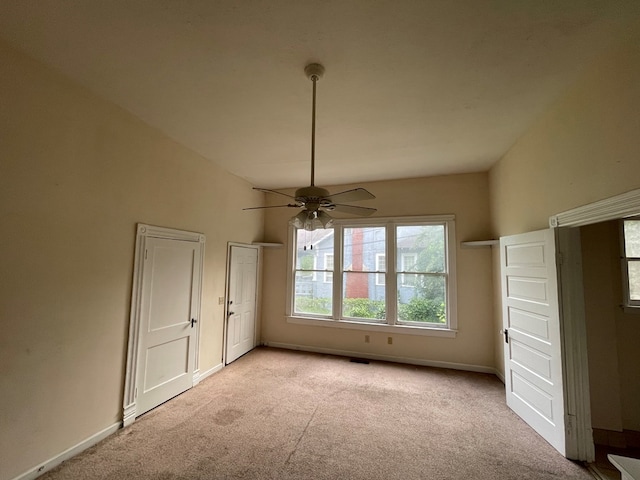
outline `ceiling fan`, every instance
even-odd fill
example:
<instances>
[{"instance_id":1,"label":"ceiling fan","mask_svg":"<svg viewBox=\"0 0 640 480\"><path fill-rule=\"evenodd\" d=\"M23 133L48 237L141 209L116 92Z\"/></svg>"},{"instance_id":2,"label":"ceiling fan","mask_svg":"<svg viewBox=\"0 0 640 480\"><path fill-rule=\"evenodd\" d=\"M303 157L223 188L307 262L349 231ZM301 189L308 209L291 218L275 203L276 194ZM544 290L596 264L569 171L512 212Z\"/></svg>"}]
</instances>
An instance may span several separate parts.
<instances>
[{"instance_id":1,"label":"ceiling fan","mask_svg":"<svg viewBox=\"0 0 640 480\"><path fill-rule=\"evenodd\" d=\"M322 78L325 69L321 64L313 63L305 67L305 74L313 83L312 119L311 156L311 177L310 186L298 188L293 196L279 191L255 187L254 190L281 195L292 199L294 203L262 207L252 207L243 209L246 210L289 207L294 208L299 208L303 210L293 217L290 222L294 227L312 231L319 228L329 228L332 224L333 219L327 212L335 211L353 215L366 216L378 211L374 208L347 205L340 202L356 202L375 198L376 197L364 188L356 188L333 194L323 188L315 186L315 133L316 101L316 82Z\"/></svg>"}]
</instances>

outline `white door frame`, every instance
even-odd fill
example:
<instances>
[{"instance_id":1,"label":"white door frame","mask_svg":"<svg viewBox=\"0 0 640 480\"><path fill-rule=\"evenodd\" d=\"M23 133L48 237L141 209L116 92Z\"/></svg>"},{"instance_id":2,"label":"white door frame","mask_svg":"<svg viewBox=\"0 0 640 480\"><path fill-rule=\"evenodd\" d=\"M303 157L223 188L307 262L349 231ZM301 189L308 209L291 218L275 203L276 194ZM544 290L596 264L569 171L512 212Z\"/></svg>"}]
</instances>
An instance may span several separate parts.
<instances>
[{"instance_id":1,"label":"white door frame","mask_svg":"<svg viewBox=\"0 0 640 480\"><path fill-rule=\"evenodd\" d=\"M262 246L253 244L248 244L237 242L228 242L227 247L227 266L225 288L223 336L222 361L222 366L226 365L228 334L229 306L229 298L231 271L231 251L232 247L240 247L256 249L258 254L257 263L257 272L255 317L254 345L260 345L259 333L261 330L261 307L262 279L262 260L263 250Z\"/></svg>"},{"instance_id":2,"label":"white door frame","mask_svg":"<svg viewBox=\"0 0 640 480\"><path fill-rule=\"evenodd\" d=\"M578 227L633 216L640 215L640 188L554 215L549 218L549 225L557 230L556 238L559 255L558 259L559 283L561 299L561 334L563 341L563 365L565 380L565 409L567 432L567 457L578 460L594 461L595 457L590 410L590 397L588 371L587 348L581 255L580 233Z\"/></svg>"},{"instance_id":3,"label":"white door frame","mask_svg":"<svg viewBox=\"0 0 640 480\"><path fill-rule=\"evenodd\" d=\"M126 369L123 405L123 428L134 422L137 414L136 397L137 375L137 363L140 340L143 271L144 259L147 238L159 238L173 240L186 241L199 243L202 262L199 266L200 270L197 274L200 278L200 285L202 285L204 251L206 238L203 234L143 224L138 224L137 227L131 305ZM193 377L196 385L199 375L199 342L200 322L198 322L195 334L195 361ZM197 301L196 318L200 319L201 298L202 288L196 293Z\"/></svg>"}]
</instances>

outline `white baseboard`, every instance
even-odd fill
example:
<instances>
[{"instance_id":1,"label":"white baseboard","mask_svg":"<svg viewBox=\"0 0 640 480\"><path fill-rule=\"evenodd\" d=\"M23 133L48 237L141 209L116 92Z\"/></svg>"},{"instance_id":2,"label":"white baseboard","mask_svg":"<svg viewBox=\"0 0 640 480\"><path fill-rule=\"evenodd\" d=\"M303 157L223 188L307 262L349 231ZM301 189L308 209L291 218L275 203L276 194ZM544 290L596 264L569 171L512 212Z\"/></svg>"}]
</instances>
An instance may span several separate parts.
<instances>
[{"instance_id":1,"label":"white baseboard","mask_svg":"<svg viewBox=\"0 0 640 480\"><path fill-rule=\"evenodd\" d=\"M198 383L217 372L221 370L224 366L221 362L220 364L216 365L210 369L199 374L199 375L196 382L194 382L194 386Z\"/></svg>"},{"instance_id":2,"label":"white baseboard","mask_svg":"<svg viewBox=\"0 0 640 480\"><path fill-rule=\"evenodd\" d=\"M505 379L503 373L497 369L494 369L494 374L500 379L503 384L505 384Z\"/></svg>"},{"instance_id":3,"label":"white baseboard","mask_svg":"<svg viewBox=\"0 0 640 480\"><path fill-rule=\"evenodd\" d=\"M486 366L447 362L418 359L407 357L401 357L377 354L342 350L320 347L273 342L265 342L264 345L270 347L335 355L349 357L364 358L374 360L408 364L432 367L444 368L483 373L497 374L496 368Z\"/></svg>"},{"instance_id":4,"label":"white baseboard","mask_svg":"<svg viewBox=\"0 0 640 480\"><path fill-rule=\"evenodd\" d=\"M74 456L91 447L115 432L120 428L122 423L118 422L110 426L85 439L76 445L41 463L37 466L14 478L13 480L30 480L34 479L57 466L66 460Z\"/></svg>"}]
</instances>

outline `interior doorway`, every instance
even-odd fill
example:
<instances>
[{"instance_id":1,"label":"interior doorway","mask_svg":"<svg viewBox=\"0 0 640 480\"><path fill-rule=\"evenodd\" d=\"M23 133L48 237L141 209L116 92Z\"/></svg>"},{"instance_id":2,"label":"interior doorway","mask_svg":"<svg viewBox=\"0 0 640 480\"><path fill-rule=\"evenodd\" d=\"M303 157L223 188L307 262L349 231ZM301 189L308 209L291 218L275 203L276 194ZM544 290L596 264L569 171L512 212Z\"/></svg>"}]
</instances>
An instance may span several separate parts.
<instances>
[{"instance_id":1,"label":"interior doorway","mask_svg":"<svg viewBox=\"0 0 640 480\"><path fill-rule=\"evenodd\" d=\"M226 330L226 343L225 364L229 364L252 349L256 346L257 324L257 298L258 276L259 247L250 245L230 244L229 251L227 287Z\"/></svg>"},{"instance_id":2,"label":"interior doorway","mask_svg":"<svg viewBox=\"0 0 640 480\"><path fill-rule=\"evenodd\" d=\"M595 446L595 465L601 473L619 474L608 461L606 455L610 453L631 457L640 458L640 413L637 407L640 402L640 357L637 346L640 339L640 316L622 307L624 300L622 255L621 220L613 220L580 227L580 232L583 262L583 281L585 293L585 319L587 336L592 429Z\"/></svg>"},{"instance_id":3,"label":"interior doorway","mask_svg":"<svg viewBox=\"0 0 640 480\"><path fill-rule=\"evenodd\" d=\"M569 458L591 461L595 459L594 440L601 441L598 425L603 421L610 425L620 427L620 420L614 420L616 407L608 402L609 396L604 390L610 384L618 384L618 391L628 387L623 380L609 377L605 370L613 364L611 356L603 357L603 350L612 349L612 339L617 336L612 325L621 307L622 295L616 299L615 284L621 282L619 250L612 246L620 241L614 233L620 219L636 216L640 213L640 189L626 193L552 216L549 220L552 227L557 227L559 235L561 298L563 320L564 370L570 380L567 385L565 402L571 415L569 419L576 431L573 454ZM624 331L624 340L635 342L630 359L623 360L624 369L640 364L637 347L638 332ZM628 398L640 398L640 387L630 387L632 395ZM603 269L608 270L607 279L603 278ZM639 322L635 321L628 324L637 328ZM619 400L621 411L624 400ZM621 364L618 351L618 369Z\"/></svg>"},{"instance_id":4,"label":"interior doorway","mask_svg":"<svg viewBox=\"0 0 640 480\"><path fill-rule=\"evenodd\" d=\"M192 387L198 372L198 348L201 295L205 238L203 234L139 224L137 230L125 388L124 399L123 425L128 426L138 416Z\"/></svg>"}]
</instances>

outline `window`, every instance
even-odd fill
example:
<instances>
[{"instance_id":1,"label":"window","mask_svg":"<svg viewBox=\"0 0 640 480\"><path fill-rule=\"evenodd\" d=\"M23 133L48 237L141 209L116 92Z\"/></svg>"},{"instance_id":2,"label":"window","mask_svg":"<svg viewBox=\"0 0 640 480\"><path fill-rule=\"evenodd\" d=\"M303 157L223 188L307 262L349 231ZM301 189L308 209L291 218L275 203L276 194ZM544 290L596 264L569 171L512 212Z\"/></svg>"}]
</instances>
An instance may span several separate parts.
<instances>
[{"instance_id":1,"label":"window","mask_svg":"<svg viewBox=\"0 0 640 480\"><path fill-rule=\"evenodd\" d=\"M622 237L623 235L622 249L622 253L623 288L625 292L625 308L640 308L640 219L636 218L634 219L623 220Z\"/></svg>"},{"instance_id":2,"label":"window","mask_svg":"<svg viewBox=\"0 0 640 480\"><path fill-rule=\"evenodd\" d=\"M329 254L333 258L334 241L332 229L309 232L305 230L297 230L295 241L296 249L294 275L295 280L294 295L294 311L298 314L307 314L319 316L330 316L332 308L332 285L318 280L318 272L322 271L324 275L333 270L333 265L329 270L325 262L323 270L318 270L318 258L326 259Z\"/></svg>"},{"instance_id":3,"label":"window","mask_svg":"<svg viewBox=\"0 0 640 480\"><path fill-rule=\"evenodd\" d=\"M309 232L292 228L293 248L291 254L292 272L289 291L293 293L287 311L291 322L303 323L315 320L333 320L327 325L348 328L378 325L385 328L424 328L450 331L456 329L455 259L454 220L452 216L382 219L334 220L334 228ZM310 273L318 270L305 257L324 254L320 272L324 272L323 280L311 278Z\"/></svg>"}]
</instances>

